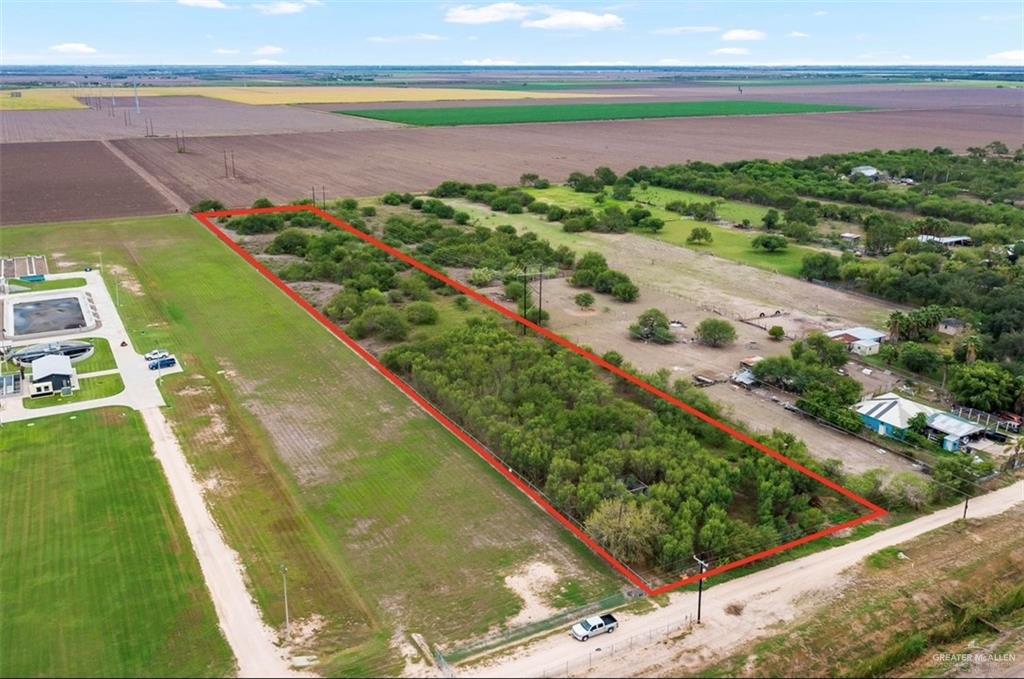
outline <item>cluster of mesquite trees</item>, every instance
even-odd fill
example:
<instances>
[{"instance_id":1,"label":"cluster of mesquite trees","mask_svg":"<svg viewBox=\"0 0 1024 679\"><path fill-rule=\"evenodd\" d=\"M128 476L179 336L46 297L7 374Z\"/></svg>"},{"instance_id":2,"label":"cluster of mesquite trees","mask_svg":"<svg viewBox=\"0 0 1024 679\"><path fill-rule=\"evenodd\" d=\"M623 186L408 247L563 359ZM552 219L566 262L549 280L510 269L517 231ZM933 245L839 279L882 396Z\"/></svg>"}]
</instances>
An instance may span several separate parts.
<instances>
[{"instance_id":1,"label":"cluster of mesquite trees","mask_svg":"<svg viewBox=\"0 0 1024 679\"><path fill-rule=\"evenodd\" d=\"M665 402L605 373L585 359L543 341L522 337L492 320L472 319L429 339L399 345L384 355L384 363L411 383L446 414L503 457L505 462L546 493L558 508L578 520L629 563L674 569L689 564L694 553L710 554L720 559L740 557L779 544L785 537L820 526L828 517L818 506L821 486L807 477L735 441ZM813 467L801 444L781 433L769 442ZM713 412L711 405L690 387L678 382L673 388L679 396Z\"/></svg>"}]
</instances>

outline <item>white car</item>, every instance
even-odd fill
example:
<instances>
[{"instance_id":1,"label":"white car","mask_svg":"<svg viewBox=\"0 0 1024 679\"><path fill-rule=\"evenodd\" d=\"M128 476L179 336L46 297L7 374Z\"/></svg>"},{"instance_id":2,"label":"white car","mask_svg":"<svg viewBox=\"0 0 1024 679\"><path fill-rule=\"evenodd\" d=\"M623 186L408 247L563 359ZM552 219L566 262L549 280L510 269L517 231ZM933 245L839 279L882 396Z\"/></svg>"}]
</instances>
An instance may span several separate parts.
<instances>
[{"instance_id":1,"label":"white car","mask_svg":"<svg viewBox=\"0 0 1024 679\"><path fill-rule=\"evenodd\" d=\"M168 351L159 349L148 352L144 356L145 361L153 361L169 357L170 355Z\"/></svg>"}]
</instances>

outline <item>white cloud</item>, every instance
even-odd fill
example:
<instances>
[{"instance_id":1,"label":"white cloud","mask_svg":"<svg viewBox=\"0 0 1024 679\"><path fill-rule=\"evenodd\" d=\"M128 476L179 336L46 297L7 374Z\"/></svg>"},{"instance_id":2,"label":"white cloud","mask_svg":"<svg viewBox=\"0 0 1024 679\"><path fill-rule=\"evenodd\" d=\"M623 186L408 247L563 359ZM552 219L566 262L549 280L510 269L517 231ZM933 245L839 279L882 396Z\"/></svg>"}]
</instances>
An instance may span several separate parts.
<instances>
[{"instance_id":1,"label":"white cloud","mask_svg":"<svg viewBox=\"0 0 1024 679\"><path fill-rule=\"evenodd\" d=\"M262 14L269 15L282 15L297 14L303 12L309 7L321 4L318 0L300 0L298 1L282 1L266 3L256 3L251 6Z\"/></svg>"},{"instance_id":2,"label":"white cloud","mask_svg":"<svg viewBox=\"0 0 1024 679\"><path fill-rule=\"evenodd\" d=\"M262 46L254 50L253 54L261 56L266 56L278 54L282 53L286 50L280 47L272 45L265 45L267 46Z\"/></svg>"},{"instance_id":3,"label":"white cloud","mask_svg":"<svg viewBox=\"0 0 1024 679\"><path fill-rule=\"evenodd\" d=\"M483 24L494 23L512 20L524 20L531 12L531 8L512 2L502 2L479 7L468 5L462 5L448 9L444 18L445 22L463 24Z\"/></svg>"},{"instance_id":4,"label":"white cloud","mask_svg":"<svg viewBox=\"0 0 1024 679\"><path fill-rule=\"evenodd\" d=\"M747 41L762 40L766 38L766 34L762 31L750 29L732 29L722 34L721 39L727 41Z\"/></svg>"},{"instance_id":5,"label":"white cloud","mask_svg":"<svg viewBox=\"0 0 1024 679\"><path fill-rule=\"evenodd\" d=\"M687 34L710 33L717 32L721 30L718 26L676 26L672 27L663 28L652 31L653 34L662 35L680 35Z\"/></svg>"},{"instance_id":6,"label":"white cloud","mask_svg":"<svg viewBox=\"0 0 1024 679\"><path fill-rule=\"evenodd\" d=\"M462 65L471 66L512 66L527 65L523 62L507 59L499 59L486 58L482 59L471 59L462 61Z\"/></svg>"},{"instance_id":7,"label":"white cloud","mask_svg":"<svg viewBox=\"0 0 1024 679\"><path fill-rule=\"evenodd\" d=\"M746 48L736 47L728 47L714 50L709 54L714 55L746 55L750 53L750 50Z\"/></svg>"},{"instance_id":8,"label":"white cloud","mask_svg":"<svg viewBox=\"0 0 1024 679\"><path fill-rule=\"evenodd\" d=\"M988 55L985 59L987 63L1003 64L1017 66L1024 66L1024 50L1009 50Z\"/></svg>"},{"instance_id":9,"label":"white cloud","mask_svg":"<svg viewBox=\"0 0 1024 679\"><path fill-rule=\"evenodd\" d=\"M50 47L49 50L57 53L69 55L88 55L96 53L96 49L84 43L62 43Z\"/></svg>"},{"instance_id":10,"label":"white cloud","mask_svg":"<svg viewBox=\"0 0 1024 679\"><path fill-rule=\"evenodd\" d=\"M218 48L213 50L213 54L224 55L228 55L239 54L241 50L235 49L222 48Z\"/></svg>"},{"instance_id":11,"label":"white cloud","mask_svg":"<svg viewBox=\"0 0 1024 679\"><path fill-rule=\"evenodd\" d=\"M254 60L249 62L249 65L283 65L286 63L281 61L270 59L264 59L266 58Z\"/></svg>"},{"instance_id":12,"label":"white cloud","mask_svg":"<svg viewBox=\"0 0 1024 679\"><path fill-rule=\"evenodd\" d=\"M810 36L808 34L800 31L792 31L786 35L787 37L794 38L806 38Z\"/></svg>"},{"instance_id":13,"label":"white cloud","mask_svg":"<svg viewBox=\"0 0 1024 679\"><path fill-rule=\"evenodd\" d=\"M232 9L232 7L228 5L221 0L177 0L178 4L183 6L210 9Z\"/></svg>"},{"instance_id":14,"label":"white cloud","mask_svg":"<svg viewBox=\"0 0 1024 679\"><path fill-rule=\"evenodd\" d=\"M543 19L523 20L522 27L555 30L583 30L598 31L608 29L620 28L623 24L622 18L612 13L598 14L584 11L543 8L540 10L548 15Z\"/></svg>"},{"instance_id":15,"label":"white cloud","mask_svg":"<svg viewBox=\"0 0 1024 679\"><path fill-rule=\"evenodd\" d=\"M417 41L430 42L443 41L448 39L446 37L434 34L424 33L418 33L414 35L380 36L370 36L366 41L377 43L395 43Z\"/></svg>"},{"instance_id":16,"label":"white cloud","mask_svg":"<svg viewBox=\"0 0 1024 679\"><path fill-rule=\"evenodd\" d=\"M824 10L820 10L813 12L814 16L824 16L828 15L828 12Z\"/></svg>"}]
</instances>

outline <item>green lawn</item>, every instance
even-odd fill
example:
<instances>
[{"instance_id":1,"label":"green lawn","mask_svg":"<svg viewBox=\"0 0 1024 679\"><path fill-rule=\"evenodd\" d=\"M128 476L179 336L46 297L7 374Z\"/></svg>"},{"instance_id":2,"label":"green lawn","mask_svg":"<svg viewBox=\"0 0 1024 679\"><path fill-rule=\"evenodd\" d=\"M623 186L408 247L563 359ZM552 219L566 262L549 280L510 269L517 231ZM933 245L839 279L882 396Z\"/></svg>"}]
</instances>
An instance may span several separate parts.
<instances>
[{"instance_id":1,"label":"green lawn","mask_svg":"<svg viewBox=\"0 0 1024 679\"><path fill-rule=\"evenodd\" d=\"M566 122L721 116L772 115L821 113L868 110L864 107L741 100L696 102L606 103L586 104L581 103L475 107L371 109L335 111L342 114L420 126L496 125L502 124Z\"/></svg>"},{"instance_id":2,"label":"green lawn","mask_svg":"<svg viewBox=\"0 0 1024 679\"><path fill-rule=\"evenodd\" d=\"M136 278L145 295L122 294L120 310L138 352L160 347L178 354L190 367L189 373L167 376L162 386L184 449L200 480L212 479L218 489L208 493L213 513L244 562L254 596L272 627L284 622L279 564L287 564L292 620L323 616L323 631L308 647L329 675L389 675L401 672L399 656L388 644L397 629L422 632L434 644L471 640L516 614L523 603L504 583L504 577L533 560L548 561L595 600L621 587L622 580L461 443L451 436L241 259L188 216L171 216L4 229L5 250L58 251L85 265L102 246L105 261L123 266Z\"/></svg>"},{"instance_id":3,"label":"green lawn","mask_svg":"<svg viewBox=\"0 0 1024 679\"><path fill-rule=\"evenodd\" d=\"M116 368L116 362L107 338L96 338L86 338L84 341L91 343L94 347L94 354L87 359L75 365L76 370L79 375Z\"/></svg>"},{"instance_id":4,"label":"green lawn","mask_svg":"<svg viewBox=\"0 0 1024 679\"><path fill-rule=\"evenodd\" d=\"M94 377L81 377L79 381L80 388L67 397L57 394L49 396L36 398L26 398L22 401L26 409L38 409L104 398L115 395L124 390L123 379L117 374Z\"/></svg>"},{"instance_id":5,"label":"green lawn","mask_svg":"<svg viewBox=\"0 0 1024 679\"><path fill-rule=\"evenodd\" d=\"M110 408L5 424L0 442L0 651L0 676L176 676L228 676L233 672L234 660L223 638L196 559L139 414L127 409Z\"/></svg>"},{"instance_id":6,"label":"green lawn","mask_svg":"<svg viewBox=\"0 0 1024 679\"><path fill-rule=\"evenodd\" d=\"M50 279L39 282L27 282L16 279L9 281L10 285L25 288L24 290L13 290L12 293L31 292L66 289L81 287L86 286L86 280L83 278L70 278L68 279Z\"/></svg>"},{"instance_id":7,"label":"green lawn","mask_svg":"<svg viewBox=\"0 0 1024 679\"><path fill-rule=\"evenodd\" d=\"M664 209L664 205L674 200L707 202L711 197L668 189L652 188L638 192L636 197L654 204L645 206L655 216L665 220L665 227L660 233L646 236L734 261L791 276L798 276L803 257L813 249L791 243L785 251L771 253L754 250L749 243L759 232L755 230L748 232L695 221ZM562 185L546 189L528 189L529 193L544 202L565 207L584 207L597 208L614 204L626 210L633 205L633 201L617 201L607 197L600 206L593 201L594 194L576 192ZM755 225L759 224L761 215L768 209L736 201L727 201L718 212L727 219L748 218ZM696 226L704 226L710 229L714 238L710 244L700 245L687 244L686 239ZM516 224L512 217L519 217L553 227L545 230L561 229L560 224L547 222L533 215L508 215L497 213L498 223ZM551 239L554 244L572 244L572 234L565 234L569 239ZM483 205L485 212L491 211Z\"/></svg>"}]
</instances>

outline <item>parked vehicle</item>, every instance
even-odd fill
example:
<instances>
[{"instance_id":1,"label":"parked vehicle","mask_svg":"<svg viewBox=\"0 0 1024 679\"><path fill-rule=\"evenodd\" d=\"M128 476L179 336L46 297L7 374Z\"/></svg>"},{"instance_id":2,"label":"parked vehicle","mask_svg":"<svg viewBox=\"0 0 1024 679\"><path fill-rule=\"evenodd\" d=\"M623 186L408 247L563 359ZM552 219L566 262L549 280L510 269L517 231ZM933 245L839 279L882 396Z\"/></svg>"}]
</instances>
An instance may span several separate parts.
<instances>
[{"instance_id":1,"label":"parked vehicle","mask_svg":"<svg viewBox=\"0 0 1024 679\"><path fill-rule=\"evenodd\" d=\"M604 615L592 617L581 621L573 626L571 630L572 636L580 641L586 641L591 637L600 634L613 632L618 626L618 620L611 614L604 614Z\"/></svg>"},{"instance_id":2,"label":"parked vehicle","mask_svg":"<svg viewBox=\"0 0 1024 679\"><path fill-rule=\"evenodd\" d=\"M154 361L165 358L169 357L171 355L168 351L160 349L156 349L145 354L144 359L148 361Z\"/></svg>"},{"instance_id":3,"label":"parked vehicle","mask_svg":"<svg viewBox=\"0 0 1024 679\"><path fill-rule=\"evenodd\" d=\"M171 356L168 356L152 362L150 362L148 366L149 370L156 370L165 369L173 367L177 364L175 357Z\"/></svg>"}]
</instances>

